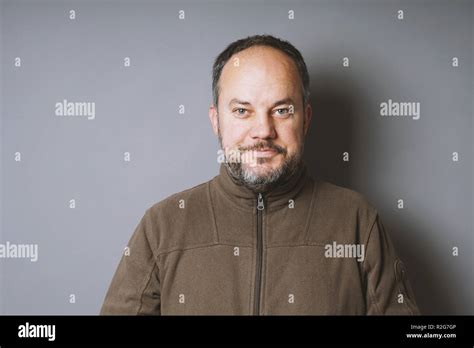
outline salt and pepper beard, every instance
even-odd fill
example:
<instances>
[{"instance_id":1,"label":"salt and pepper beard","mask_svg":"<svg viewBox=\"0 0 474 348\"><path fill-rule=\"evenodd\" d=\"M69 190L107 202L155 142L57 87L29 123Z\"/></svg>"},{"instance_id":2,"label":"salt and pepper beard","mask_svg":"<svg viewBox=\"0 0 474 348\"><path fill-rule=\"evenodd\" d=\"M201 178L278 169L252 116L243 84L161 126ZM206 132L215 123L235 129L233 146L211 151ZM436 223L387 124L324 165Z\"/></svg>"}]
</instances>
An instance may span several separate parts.
<instances>
[{"instance_id":1,"label":"salt and pepper beard","mask_svg":"<svg viewBox=\"0 0 474 348\"><path fill-rule=\"evenodd\" d=\"M268 147L285 156L285 159L282 165L278 168L272 169L270 173L262 175L255 174L249 166L244 168L241 161L228 161L227 154L222 145L222 139L218 120L218 134L219 144L225 155L226 159L224 163L227 171L236 182L246 187L256 193L262 193L267 192L278 186L283 184L289 180L297 171L302 164L302 156L304 148L304 141L302 140L296 152L287 158L287 150L279 147L273 147L271 142L258 143L261 145L266 144L265 146L252 147L247 151L253 151L264 147ZM268 159L264 158L255 158L257 164L263 163Z\"/></svg>"}]
</instances>

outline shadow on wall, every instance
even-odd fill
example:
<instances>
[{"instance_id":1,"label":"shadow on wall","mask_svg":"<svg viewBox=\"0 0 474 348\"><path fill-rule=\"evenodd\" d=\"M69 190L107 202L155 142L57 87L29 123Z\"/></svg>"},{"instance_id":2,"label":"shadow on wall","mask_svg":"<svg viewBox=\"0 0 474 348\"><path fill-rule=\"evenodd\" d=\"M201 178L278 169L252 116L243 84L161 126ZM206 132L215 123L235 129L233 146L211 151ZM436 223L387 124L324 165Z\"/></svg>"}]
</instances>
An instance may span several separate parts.
<instances>
[{"instance_id":1,"label":"shadow on wall","mask_svg":"<svg viewBox=\"0 0 474 348\"><path fill-rule=\"evenodd\" d=\"M346 74L343 80L337 76L319 74L311 77L312 85L312 91L311 101L313 108L313 117L311 126L306 139L304 158L312 175L340 186L356 190L354 168L351 168L350 162L344 162L341 155L346 151L350 152L358 140L355 136L356 116L367 111L361 106L370 102L357 95L358 90ZM382 221L397 249L397 253L407 266L409 278L421 313L427 315L456 314L453 304L453 294L448 293L442 286L445 281L443 275L439 270L439 260L435 260L433 247L434 243L426 243L423 236L429 236L431 227L417 224L415 227L397 216L388 223L388 219L382 217ZM374 128L366 130L367 136L365 140L367 149L379 149L382 141L376 134L369 133L378 131ZM370 156L370 168L376 168L383 164L377 158L383 156L383 151L374 151ZM358 165L367 165L367 159L361 161ZM359 192L367 197L367 192ZM388 206L387 211L394 210ZM387 201L387 206L392 203Z\"/></svg>"}]
</instances>

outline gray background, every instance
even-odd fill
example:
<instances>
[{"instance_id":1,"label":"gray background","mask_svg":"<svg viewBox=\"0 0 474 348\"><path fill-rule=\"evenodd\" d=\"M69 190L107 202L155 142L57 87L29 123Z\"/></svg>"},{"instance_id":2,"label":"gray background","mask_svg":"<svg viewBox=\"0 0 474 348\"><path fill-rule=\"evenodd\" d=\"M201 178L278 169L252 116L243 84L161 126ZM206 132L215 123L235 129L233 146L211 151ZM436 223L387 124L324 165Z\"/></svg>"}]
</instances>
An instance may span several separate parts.
<instances>
[{"instance_id":1,"label":"gray background","mask_svg":"<svg viewBox=\"0 0 474 348\"><path fill-rule=\"evenodd\" d=\"M469 1L332 1L43 1L1 1L1 169L1 243L39 243L39 259L36 264L24 259L0 259L0 312L4 314L97 314L123 249L146 208L170 195L208 180L218 173L217 143L206 114L211 99L210 74L213 59L230 41L253 34L268 33L287 39L300 49L310 70L314 116L304 155L314 175L363 193L378 210L407 268L421 311L425 314L474 314L473 239L473 104L473 4ZM54 104L63 100L96 102L96 120L54 116ZM421 102L421 120L379 116L379 104L389 99L396 101ZM349 151L351 162L342 162L341 152ZM396 17L398 9L405 10L405 19L399 22ZM122 58L131 57L132 67L124 68ZM405 200L405 210L396 209L398 198ZM130 151L132 162L123 162L123 152ZM460 67L451 67L452 56L459 57ZM14 68L14 57L22 58L22 68ZM350 57L350 68L342 67L342 57ZM454 150L461 155L457 164L450 159ZM14 152L22 152L22 162L14 162ZM76 9L76 20L68 19L69 9ZM178 20L178 10L185 9L186 20ZM459 257L452 257L452 246L459 246ZM178 105L185 104L185 115L178 114ZM76 209L69 209L69 199L76 199ZM295 10L295 20L288 20L289 9ZM76 295L76 304L69 303L69 294Z\"/></svg>"}]
</instances>

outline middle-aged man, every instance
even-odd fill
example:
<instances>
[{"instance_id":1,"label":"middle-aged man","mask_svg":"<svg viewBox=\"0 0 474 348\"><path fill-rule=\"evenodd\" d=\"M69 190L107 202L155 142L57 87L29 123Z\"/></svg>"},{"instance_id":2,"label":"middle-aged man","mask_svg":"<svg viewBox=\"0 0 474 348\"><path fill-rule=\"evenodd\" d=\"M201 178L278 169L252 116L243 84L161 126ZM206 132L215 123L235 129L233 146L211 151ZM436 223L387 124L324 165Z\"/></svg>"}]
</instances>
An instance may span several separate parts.
<instances>
[{"instance_id":1,"label":"middle-aged man","mask_svg":"<svg viewBox=\"0 0 474 348\"><path fill-rule=\"evenodd\" d=\"M310 176L302 159L304 140L309 128L312 112L309 97L309 77L305 63L299 51L288 42L269 35L256 35L233 42L216 58L213 69L213 102L209 109L209 118L222 150L220 173L210 181L173 195L154 205L146 211L130 240L113 278L100 314L156 315L213 314L261 315L284 314L420 314L402 262L398 257L377 212L359 193Z\"/></svg>"}]
</instances>

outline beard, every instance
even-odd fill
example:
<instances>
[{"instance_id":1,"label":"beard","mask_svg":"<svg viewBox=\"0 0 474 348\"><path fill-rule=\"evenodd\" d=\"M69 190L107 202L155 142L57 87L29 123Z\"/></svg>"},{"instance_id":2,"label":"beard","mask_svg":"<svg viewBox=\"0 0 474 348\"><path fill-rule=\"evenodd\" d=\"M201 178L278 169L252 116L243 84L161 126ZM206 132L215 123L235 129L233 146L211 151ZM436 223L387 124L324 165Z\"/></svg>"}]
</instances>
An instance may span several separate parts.
<instances>
[{"instance_id":1,"label":"beard","mask_svg":"<svg viewBox=\"0 0 474 348\"><path fill-rule=\"evenodd\" d=\"M291 178L298 170L301 164L304 147L304 143L302 140L296 152L288 156L287 150L275 144L271 141L264 141L248 147L238 147L238 152L253 151L265 148L273 149L277 154L281 154L284 158L283 163L277 168L268 170L266 173L260 174L252 168L257 169L258 164L262 164L269 160L268 158L255 158L256 165L250 165L241 161L229 161L225 150L222 145L222 139L219 128L218 134L219 142L221 149L223 149L226 157L224 164L228 173L237 183L246 187L256 193L267 192L278 186L283 184Z\"/></svg>"}]
</instances>

